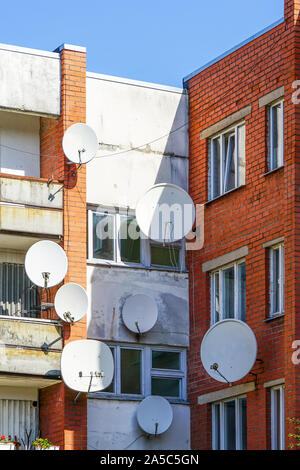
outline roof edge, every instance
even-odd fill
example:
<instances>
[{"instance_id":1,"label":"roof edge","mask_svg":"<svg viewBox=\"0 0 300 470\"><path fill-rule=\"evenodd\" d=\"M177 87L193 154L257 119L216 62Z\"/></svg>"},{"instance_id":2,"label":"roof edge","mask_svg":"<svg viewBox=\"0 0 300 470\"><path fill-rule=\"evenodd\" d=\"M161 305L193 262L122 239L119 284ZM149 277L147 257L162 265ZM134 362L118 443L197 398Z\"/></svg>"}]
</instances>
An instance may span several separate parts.
<instances>
[{"instance_id":1,"label":"roof edge","mask_svg":"<svg viewBox=\"0 0 300 470\"><path fill-rule=\"evenodd\" d=\"M170 92L182 94L186 94L186 90L183 88L165 85L149 82L142 81L126 78L110 75L103 74L94 72L89 72L87 71L86 75L88 79L89 78L118 83L135 86L139 87L155 89L157 90Z\"/></svg>"}]
</instances>

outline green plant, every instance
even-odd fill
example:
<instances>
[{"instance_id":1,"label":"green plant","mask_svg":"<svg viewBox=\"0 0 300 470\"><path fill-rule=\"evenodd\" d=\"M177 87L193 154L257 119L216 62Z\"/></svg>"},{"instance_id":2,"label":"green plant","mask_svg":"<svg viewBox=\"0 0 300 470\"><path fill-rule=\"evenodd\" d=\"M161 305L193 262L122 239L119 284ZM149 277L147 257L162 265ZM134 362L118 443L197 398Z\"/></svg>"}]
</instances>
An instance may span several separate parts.
<instances>
[{"instance_id":1,"label":"green plant","mask_svg":"<svg viewBox=\"0 0 300 470\"><path fill-rule=\"evenodd\" d=\"M44 448L48 448L54 445L46 438L47 439L41 438L37 438L32 444L33 447L40 447L46 449Z\"/></svg>"},{"instance_id":2,"label":"green plant","mask_svg":"<svg viewBox=\"0 0 300 470\"><path fill-rule=\"evenodd\" d=\"M300 447L300 419L296 418L287 418L287 420L294 428L294 432L288 434L288 438L293 442L290 442L289 447L289 448L293 449L295 447Z\"/></svg>"},{"instance_id":3,"label":"green plant","mask_svg":"<svg viewBox=\"0 0 300 470\"><path fill-rule=\"evenodd\" d=\"M1 437L0 435L0 443L12 443L13 441L11 440L11 436L7 436L9 437L7 439L6 436L2 435Z\"/></svg>"}]
</instances>

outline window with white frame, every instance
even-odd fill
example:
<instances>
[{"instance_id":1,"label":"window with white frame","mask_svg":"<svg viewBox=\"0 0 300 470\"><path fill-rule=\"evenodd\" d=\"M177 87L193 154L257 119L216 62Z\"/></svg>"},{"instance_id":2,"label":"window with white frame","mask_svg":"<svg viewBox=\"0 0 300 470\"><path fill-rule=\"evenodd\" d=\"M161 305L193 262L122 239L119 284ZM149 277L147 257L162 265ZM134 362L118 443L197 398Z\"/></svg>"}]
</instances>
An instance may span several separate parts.
<instances>
[{"instance_id":1,"label":"window with white frame","mask_svg":"<svg viewBox=\"0 0 300 470\"><path fill-rule=\"evenodd\" d=\"M279 386L271 389L271 446L272 450L285 450L285 422L284 399L284 386Z\"/></svg>"},{"instance_id":2,"label":"window with white frame","mask_svg":"<svg viewBox=\"0 0 300 470\"><path fill-rule=\"evenodd\" d=\"M209 145L210 164L209 165L209 200L214 199L227 192L245 184L245 123L241 123L211 139Z\"/></svg>"},{"instance_id":3,"label":"window with white frame","mask_svg":"<svg viewBox=\"0 0 300 470\"><path fill-rule=\"evenodd\" d=\"M268 107L268 170L271 171L277 168L282 166L284 162L284 102L280 101L273 104Z\"/></svg>"},{"instance_id":4,"label":"window with white frame","mask_svg":"<svg viewBox=\"0 0 300 470\"><path fill-rule=\"evenodd\" d=\"M229 318L235 318L246 322L246 273L245 260L240 261L223 267L211 273L210 277L211 287L211 324L214 324L219 321Z\"/></svg>"},{"instance_id":5,"label":"window with white frame","mask_svg":"<svg viewBox=\"0 0 300 470\"><path fill-rule=\"evenodd\" d=\"M213 450L247 450L247 410L246 397L240 397L216 403L212 405L212 444Z\"/></svg>"},{"instance_id":6,"label":"window with white frame","mask_svg":"<svg viewBox=\"0 0 300 470\"><path fill-rule=\"evenodd\" d=\"M284 246L283 244L277 245L269 249L269 267L270 275L269 279L270 287L270 317L274 316L279 315L284 313Z\"/></svg>"},{"instance_id":7,"label":"window with white frame","mask_svg":"<svg viewBox=\"0 0 300 470\"><path fill-rule=\"evenodd\" d=\"M178 270L183 270L185 266L185 257L183 241L170 244L160 244L143 237L137 224L133 213L119 211L105 210L101 211L89 210L88 216L89 224L89 249L88 257L91 262L113 264L134 265L148 267L157 267Z\"/></svg>"},{"instance_id":8,"label":"window with white frame","mask_svg":"<svg viewBox=\"0 0 300 470\"><path fill-rule=\"evenodd\" d=\"M114 357L115 369L114 380L110 386L100 394L124 396L141 397L152 395L156 395L163 396L169 399L182 400L186 400L186 356L185 351L177 349L145 346L141 347L122 345L110 345Z\"/></svg>"}]
</instances>

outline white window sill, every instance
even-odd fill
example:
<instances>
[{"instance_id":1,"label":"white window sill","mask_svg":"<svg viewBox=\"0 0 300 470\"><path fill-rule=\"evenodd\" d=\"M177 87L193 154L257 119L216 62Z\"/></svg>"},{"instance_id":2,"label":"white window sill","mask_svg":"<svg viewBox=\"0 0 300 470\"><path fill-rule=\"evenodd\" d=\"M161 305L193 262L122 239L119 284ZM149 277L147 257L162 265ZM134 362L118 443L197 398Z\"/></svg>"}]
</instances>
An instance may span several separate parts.
<instances>
[{"instance_id":1,"label":"white window sill","mask_svg":"<svg viewBox=\"0 0 300 470\"><path fill-rule=\"evenodd\" d=\"M284 165L281 165L277 167L271 170L270 170L262 175L262 177L264 177L274 173L284 168Z\"/></svg>"},{"instance_id":2,"label":"white window sill","mask_svg":"<svg viewBox=\"0 0 300 470\"><path fill-rule=\"evenodd\" d=\"M247 184L243 184L224 193L212 199L208 200L205 204L205 205L209 205L209 204L222 198L240 189L245 187L246 185Z\"/></svg>"},{"instance_id":3,"label":"white window sill","mask_svg":"<svg viewBox=\"0 0 300 470\"><path fill-rule=\"evenodd\" d=\"M283 312L280 313L272 314L272 316L270 316L263 321L268 322L269 322L276 319L281 318L285 316L285 313Z\"/></svg>"},{"instance_id":4,"label":"white window sill","mask_svg":"<svg viewBox=\"0 0 300 470\"><path fill-rule=\"evenodd\" d=\"M122 263L118 263L111 261L102 260L94 259L87 259L87 264L90 265L106 267L113 268L113 267L118 268L129 269L127 268L140 269L149 271L158 271L171 272L181 274L186 274L189 272L185 269L186 270L181 270L177 268L168 267L162 266L146 266L141 264L127 263L128 264Z\"/></svg>"},{"instance_id":5,"label":"white window sill","mask_svg":"<svg viewBox=\"0 0 300 470\"><path fill-rule=\"evenodd\" d=\"M109 400L130 401L140 401L144 400L145 396L122 395L111 394L107 393L96 392L88 394L88 399L93 399L97 400L102 399ZM190 403L186 400L179 398L163 397L166 398L171 404L175 404L190 405Z\"/></svg>"}]
</instances>

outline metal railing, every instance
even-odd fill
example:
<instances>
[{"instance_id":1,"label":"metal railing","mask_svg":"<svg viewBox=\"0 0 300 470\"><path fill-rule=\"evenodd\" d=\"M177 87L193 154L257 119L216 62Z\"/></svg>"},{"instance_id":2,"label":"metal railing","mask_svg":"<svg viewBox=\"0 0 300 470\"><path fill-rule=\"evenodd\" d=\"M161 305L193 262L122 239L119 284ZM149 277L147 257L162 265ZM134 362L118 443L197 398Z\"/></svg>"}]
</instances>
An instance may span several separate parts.
<instances>
[{"instance_id":1,"label":"metal railing","mask_svg":"<svg viewBox=\"0 0 300 470\"><path fill-rule=\"evenodd\" d=\"M48 290L44 291L40 288L32 284L25 272L25 268L23 264L11 263L4 262L0 264L0 316L10 316L28 318L58 319L56 315L53 311L52 293Z\"/></svg>"}]
</instances>

